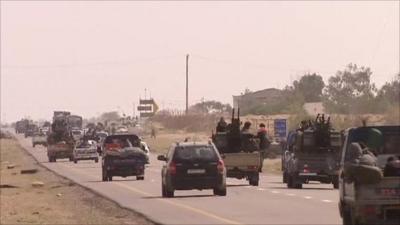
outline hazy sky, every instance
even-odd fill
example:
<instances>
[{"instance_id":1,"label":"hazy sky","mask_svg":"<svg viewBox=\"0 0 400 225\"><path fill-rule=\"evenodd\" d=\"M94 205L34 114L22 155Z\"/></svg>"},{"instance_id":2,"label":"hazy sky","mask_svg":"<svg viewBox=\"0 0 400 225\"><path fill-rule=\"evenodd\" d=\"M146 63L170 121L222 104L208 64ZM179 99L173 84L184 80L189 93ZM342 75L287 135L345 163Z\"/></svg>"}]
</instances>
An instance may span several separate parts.
<instances>
[{"instance_id":1,"label":"hazy sky","mask_svg":"<svg viewBox=\"0 0 400 225\"><path fill-rule=\"evenodd\" d=\"M232 95L240 94L245 88L256 90L273 87L282 88L306 72L318 72L326 80L350 62L371 67L373 73L372 80L379 86L392 79L399 70L399 1L373 2L315 1L309 2L281 1L249 2L142 2L68 1L62 2L40 1L1 1L1 121L14 121L28 115L34 119L51 117L53 110L65 109L86 117L95 116L104 111L117 110L132 114L132 105L140 96L144 97L144 88L148 90L162 108L185 108L185 55L190 54L189 66L190 80L190 103L213 99L232 104Z\"/></svg>"}]
</instances>

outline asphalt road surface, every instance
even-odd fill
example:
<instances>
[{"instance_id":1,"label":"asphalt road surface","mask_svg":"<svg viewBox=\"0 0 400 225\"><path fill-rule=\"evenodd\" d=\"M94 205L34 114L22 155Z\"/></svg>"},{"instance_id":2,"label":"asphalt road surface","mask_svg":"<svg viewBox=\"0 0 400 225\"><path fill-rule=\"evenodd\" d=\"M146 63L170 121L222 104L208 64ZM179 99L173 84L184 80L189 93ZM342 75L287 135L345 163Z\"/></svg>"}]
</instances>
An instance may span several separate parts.
<instances>
[{"instance_id":1,"label":"asphalt road surface","mask_svg":"<svg viewBox=\"0 0 400 225\"><path fill-rule=\"evenodd\" d=\"M151 155L151 164L146 168L144 181L138 181L133 177L114 177L112 182L101 182L101 160L98 164L93 161L79 161L77 165L67 160L59 160L55 163L49 163L46 153L46 148L40 146L32 147L30 138L24 139L21 134L16 136L23 147L29 151L40 163L49 169L82 185L118 203L123 207L132 209L159 223L166 224L340 224L341 220L338 211L338 190L334 190L332 185L315 183L303 185L303 189L287 189L286 185L282 183L282 176L262 174L259 187L249 186L246 180L227 179L227 196L214 196L211 190L195 191L175 191L176 198L161 198L161 167L163 162L157 161L155 155Z\"/></svg>"}]
</instances>

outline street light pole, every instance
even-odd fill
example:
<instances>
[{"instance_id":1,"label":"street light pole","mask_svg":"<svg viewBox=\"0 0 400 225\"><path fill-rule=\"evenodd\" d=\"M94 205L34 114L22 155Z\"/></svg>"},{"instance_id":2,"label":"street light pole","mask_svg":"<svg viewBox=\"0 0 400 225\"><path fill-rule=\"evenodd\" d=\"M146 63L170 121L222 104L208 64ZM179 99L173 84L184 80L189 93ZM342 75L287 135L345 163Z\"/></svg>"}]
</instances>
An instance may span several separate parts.
<instances>
[{"instance_id":1,"label":"street light pole","mask_svg":"<svg viewBox=\"0 0 400 225\"><path fill-rule=\"evenodd\" d=\"M186 57L186 114L188 114L188 109L189 105L188 102L188 96L189 92L188 87L188 66L189 54L187 54Z\"/></svg>"}]
</instances>

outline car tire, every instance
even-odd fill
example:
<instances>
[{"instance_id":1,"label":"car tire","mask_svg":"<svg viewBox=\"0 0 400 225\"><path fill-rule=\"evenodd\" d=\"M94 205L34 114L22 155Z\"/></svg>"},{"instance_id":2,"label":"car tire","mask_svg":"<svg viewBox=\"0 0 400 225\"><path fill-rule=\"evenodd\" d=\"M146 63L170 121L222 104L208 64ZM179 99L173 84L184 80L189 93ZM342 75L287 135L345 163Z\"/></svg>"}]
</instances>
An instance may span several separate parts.
<instances>
[{"instance_id":1,"label":"car tire","mask_svg":"<svg viewBox=\"0 0 400 225\"><path fill-rule=\"evenodd\" d=\"M95 163L98 163L99 159L100 158L95 158L94 162L95 160Z\"/></svg>"},{"instance_id":2,"label":"car tire","mask_svg":"<svg viewBox=\"0 0 400 225\"><path fill-rule=\"evenodd\" d=\"M144 180L144 176L143 175L135 177L138 179L136 180Z\"/></svg>"},{"instance_id":3,"label":"car tire","mask_svg":"<svg viewBox=\"0 0 400 225\"><path fill-rule=\"evenodd\" d=\"M51 162L52 162L52 157L48 157L48 161Z\"/></svg>"},{"instance_id":4,"label":"car tire","mask_svg":"<svg viewBox=\"0 0 400 225\"><path fill-rule=\"evenodd\" d=\"M32 148L35 148L35 144L31 145L34 147Z\"/></svg>"},{"instance_id":5,"label":"car tire","mask_svg":"<svg viewBox=\"0 0 400 225\"><path fill-rule=\"evenodd\" d=\"M291 189L291 187L292 189L294 185L293 184L293 179L291 175L289 174L287 174L287 179L286 177L287 181L287 187Z\"/></svg>"},{"instance_id":6,"label":"car tire","mask_svg":"<svg viewBox=\"0 0 400 225\"><path fill-rule=\"evenodd\" d=\"M225 185L222 189L218 188L213 189L214 196L215 195L222 196L226 196L227 192L226 186Z\"/></svg>"},{"instance_id":7,"label":"car tire","mask_svg":"<svg viewBox=\"0 0 400 225\"><path fill-rule=\"evenodd\" d=\"M174 190L170 191L168 189L165 185L162 185L162 191L163 197L172 198L174 197Z\"/></svg>"},{"instance_id":8,"label":"car tire","mask_svg":"<svg viewBox=\"0 0 400 225\"><path fill-rule=\"evenodd\" d=\"M252 186L259 186L259 173L256 173L249 176L249 184Z\"/></svg>"},{"instance_id":9,"label":"car tire","mask_svg":"<svg viewBox=\"0 0 400 225\"><path fill-rule=\"evenodd\" d=\"M333 181L333 187L334 189L338 189L339 188L339 184L338 181Z\"/></svg>"},{"instance_id":10,"label":"car tire","mask_svg":"<svg viewBox=\"0 0 400 225\"><path fill-rule=\"evenodd\" d=\"M73 160L76 165L78 161L78 160L75 159Z\"/></svg>"},{"instance_id":11,"label":"car tire","mask_svg":"<svg viewBox=\"0 0 400 225\"><path fill-rule=\"evenodd\" d=\"M102 169L102 181L104 182L108 181L107 171L103 168Z\"/></svg>"},{"instance_id":12,"label":"car tire","mask_svg":"<svg viewBox=\"0 0 400 225\"><path fill-rule=\"evenodd\" d=\"M344 209L343 211L342 220L342 224L345 225L350 225L354 224L352 222L351 214L350 210L348 210Z\"/></svg>"},{"instance_id":13,"label":"car tire","mask_svg":"<svg viewBox=\"0 0 400 225\"><path fill-rule=\"evenodd\" d=\"M288 172L284 171L282 177L283 177L282 181L283 183L287 183L288 182L287 179L288 181L287 177L287 173Z\"/></svg>"},{"instance_id":14,"label":"car tire","mask_svg":"<svg viewBox=\"0 0 400 225\"><path fill-rule=\"evenodd\" d=\"M69 161L74 161L73 157L71 157L73 156L69 157Z\"/></svg>"}]
</instances>

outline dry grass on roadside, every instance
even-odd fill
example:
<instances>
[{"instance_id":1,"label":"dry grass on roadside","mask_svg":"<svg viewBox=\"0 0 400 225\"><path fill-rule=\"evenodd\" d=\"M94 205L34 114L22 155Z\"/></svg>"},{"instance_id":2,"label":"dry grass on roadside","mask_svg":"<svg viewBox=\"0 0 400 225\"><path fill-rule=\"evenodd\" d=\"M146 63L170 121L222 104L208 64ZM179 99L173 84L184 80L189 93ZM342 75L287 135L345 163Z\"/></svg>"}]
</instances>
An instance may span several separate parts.
<instances>
[{"instance_id":1,"label":"dry grass on roadside","mask_svg":"<svg viewBox=\"0 0 400 225\"><path fill-rule=\"evenodd\" d=\"M0 224L153 224L143 217L132 211L121 208L114 203L95 194L85 189L66 179L57 176L53 173L39 166L33 158L24 151L15 139L0 139L1 151L1 162L0 167L1 177L0 181L1 187L0 210ZM20 174L21 169L31 169L33 168L39 171L33 174ZM37 187L32 186L33 181L38 181L43 182L43 186Z\"/></svg>"}]
</instances>

